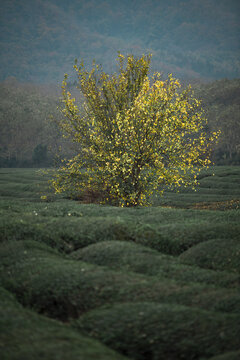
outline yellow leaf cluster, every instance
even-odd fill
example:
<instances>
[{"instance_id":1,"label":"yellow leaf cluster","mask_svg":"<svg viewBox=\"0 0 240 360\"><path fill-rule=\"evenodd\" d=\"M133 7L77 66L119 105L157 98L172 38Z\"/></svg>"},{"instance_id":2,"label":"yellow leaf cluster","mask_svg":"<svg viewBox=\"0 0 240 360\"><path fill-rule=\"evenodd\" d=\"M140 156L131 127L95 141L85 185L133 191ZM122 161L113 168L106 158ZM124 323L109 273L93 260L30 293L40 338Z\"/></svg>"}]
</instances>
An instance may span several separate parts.
<instances>
[{"instance_id":1,"label":"yellow leaf cluster","mask_svg":"<svg viewBox=\"0 0 240 360\"><path fill-rule=\"evenodd\" d=\"M180 83L170 74L166 80L162 80L161 75L157 72L150 78L148 74L151 55L135 58L131 55L126 57L119 53L118 58L119 72L111 76L102 71L98 65L94 64L91 71L86 70L83 63L74 66L78 76L80 90L85 100L80 109L76 104L76 100L67 89L67 75L62 84L62 99L64 106L63 112L64 118L60 125L62 130L75 142L79 143L79 152L73 159L64 162L63 166L58 170L52 183L56 191L80 192L89 189L103 192L106 196L100 201L109 202L121 206L128 206L145 205L154 191L163 192L163 186L193 186L197 184L196 175L203 166L208 166L210 162L211 144L217 140L219 133L215 132L207 136L204 130L206 121L199 101L193 97L190 87L182 91Z\"/></svg>"}]
</instances>

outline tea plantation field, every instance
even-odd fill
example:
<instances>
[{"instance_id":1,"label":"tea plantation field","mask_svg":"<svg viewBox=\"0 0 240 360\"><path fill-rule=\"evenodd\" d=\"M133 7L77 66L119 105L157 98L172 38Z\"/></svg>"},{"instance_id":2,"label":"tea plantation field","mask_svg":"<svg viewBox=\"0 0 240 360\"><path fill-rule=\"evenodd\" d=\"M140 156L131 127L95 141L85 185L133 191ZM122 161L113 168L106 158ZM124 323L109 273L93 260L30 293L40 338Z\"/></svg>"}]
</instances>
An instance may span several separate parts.
<instances>
[{"instance_id":1,"label":"tea plantation field","mask_svg":"<svg viewBox=\"0 0 240 360\"><path fill-rule=\"evenodd\" d=\"M54 195L48 187L49 174L44 176L34 169L0 169L0 358L4 360L121 360L194 360L236 360L240 358L240 166L230 167L213 167L201 173L197 192L187 188L178 193L166 191L163 197L154 197L152 207L124 208L82 203Z\"/></svg>"}]
</instances>

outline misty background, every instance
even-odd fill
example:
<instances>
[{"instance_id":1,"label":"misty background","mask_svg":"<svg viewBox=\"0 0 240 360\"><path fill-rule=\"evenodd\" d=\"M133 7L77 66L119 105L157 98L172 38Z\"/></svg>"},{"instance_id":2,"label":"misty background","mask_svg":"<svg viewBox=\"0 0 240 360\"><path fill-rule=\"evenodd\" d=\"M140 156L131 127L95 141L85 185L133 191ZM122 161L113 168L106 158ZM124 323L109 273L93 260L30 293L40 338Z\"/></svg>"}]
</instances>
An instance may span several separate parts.
<instances>
[{"instance_id":1,"label":"misty background","mask_svg":"<svg viewBox=\"0 0 240 360\"><path fill-rule=\"evenodd\" d=\"M165 78L170 72L184 84L192 83L196 97L201 98L209 123L209 131L221 129L222 133L219 143L214 150L212 157L216 164L240 164L240 103L240 56L240 3L236 0L168 0L127 0L118 1L110 0L73 0L69 3L62 0L1 0L0 14L0 166L52 166L57 159L56 154L60 147L66 156L72 152L70 144L62 140L56 124L61 115L57 108L60 104L60 87L65 73L70 74L69 90L74 91L74 76L73 67L75 58L82 60L90 67L93 59L102 64L105 71L111 73L115 70L117 53L140 55L148 53L153 53L151 71L159 71Z\"/></svg>"}]
</instances>

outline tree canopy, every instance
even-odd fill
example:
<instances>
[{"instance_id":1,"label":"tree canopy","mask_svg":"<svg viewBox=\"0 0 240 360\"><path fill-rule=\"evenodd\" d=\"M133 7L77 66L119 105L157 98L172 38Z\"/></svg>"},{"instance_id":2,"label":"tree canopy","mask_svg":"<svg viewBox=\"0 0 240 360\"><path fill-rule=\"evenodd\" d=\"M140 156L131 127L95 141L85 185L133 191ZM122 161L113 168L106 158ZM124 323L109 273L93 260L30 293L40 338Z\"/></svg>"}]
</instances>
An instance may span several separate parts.
<instances>
[{"instance_id":1,"label":"tree canopy","mask_svg":"<svg viewBox=\"0 0 240 360\"><path fill-rule=\"evenodd\" d=\"M153 191L163 192L164 185L177 186L185 186L197 184L197 174L201 168L210 164L210 156L212 144L218 137L218 133L214 132L207 135L205 130L207 122L202 110L200 102L194 97L190 87L182 91L180 82L170 74L167 79L163 81L160 73L155 73L152 77L148 76L151 58L150 54L137 57L130 55L126 57L119 53L118 58L118 72L111 75L104 72L101 67L93 62L92 68L89 72L82 63L74 65L78 78L78 88L84 100L80 106L67 89L67 74L62 84L63 106L62 112L64 116L59 123L64 135L70 137L72 141L79 144L79 150L75 157L67 161L63 161L63 165L56 171L52 184L57 192L65 191L74 197L78 194L96 194L101 202L114 204L120 206L133 206L146 204Z\"/></svg>"}]
</instances>

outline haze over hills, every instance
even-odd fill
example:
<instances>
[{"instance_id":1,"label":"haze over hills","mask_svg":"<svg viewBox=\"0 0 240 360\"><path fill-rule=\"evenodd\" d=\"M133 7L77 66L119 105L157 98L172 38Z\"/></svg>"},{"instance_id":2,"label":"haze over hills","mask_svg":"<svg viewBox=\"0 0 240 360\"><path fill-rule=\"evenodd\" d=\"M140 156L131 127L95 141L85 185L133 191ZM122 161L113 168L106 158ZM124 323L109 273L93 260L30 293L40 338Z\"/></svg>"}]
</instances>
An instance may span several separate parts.
<instances>
[{"instance_id":1,"label":"haze over hills","mask_svg":"<svg viewBox=\"0 0 240 360\"><path fill-rule=\"evenodd\" d=\"M132 53L138 55L149 52L153 53L152 64L153 70L165 73L172 72L175 76L185 79L199 78L205 79L235 78L240 77L239 45L240 23L240 4L238 0L171 0L167 2L163 0L123 0L119 3L115 0L73 0L69 2L61 0L1 0L0 17L0 46L1 50L0 71L0 81L12 76L20 81L50 83L61 82L65 73L71 73L75 58L82 59L89 65L94 59L103 65L106 71L113 71L118 50L125 54Z\"/></svg>"}]
</instances>

